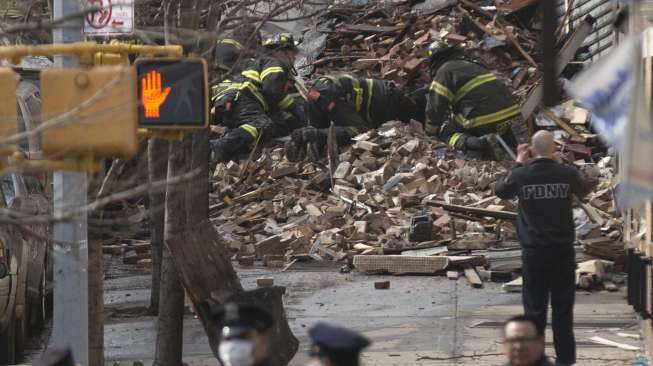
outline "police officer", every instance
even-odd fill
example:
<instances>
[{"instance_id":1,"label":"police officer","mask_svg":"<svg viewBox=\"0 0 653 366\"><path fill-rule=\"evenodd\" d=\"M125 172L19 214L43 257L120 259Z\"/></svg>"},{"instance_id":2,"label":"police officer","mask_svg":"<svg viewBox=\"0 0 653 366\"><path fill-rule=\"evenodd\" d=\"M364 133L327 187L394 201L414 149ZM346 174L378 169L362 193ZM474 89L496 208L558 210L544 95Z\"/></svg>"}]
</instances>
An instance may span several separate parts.
<instances>
[{"instance_id":1,"label":"police officer","mask_svg":"<svg viewBox=\"0 0 653 366\"><path fill-rule=\"evenodd\" d=\"M260 35L255 26L250 24L243 24L234 29L230 37L219 39L216 44L213 52L215 65L216 69L220 72L230 74L235 74L239 73L250 58L255 57L256 52L261 42Z\"/></svg>"},{"instance_id":2,"label":"police officer","mask_svg":"<svg viewBox=\"0 0 653 366\"><path fill-rule=\"evenodd\" d=\"M498 134L514 149L520 142L526 142L529 136L526 125L521 116L519 106L507 87L492 73L477 63L464 59L462 51L443 41L434 41L429 47L427 53L430 63L430 68L433 79L427 101L425 130L428 134L437 136L452 147L464 151L477 151L488 153L501 151L500 147L493 142L492 135Z\"/></svg>"},{"instance_id":3,"label":"police officer","mask_svg":"<svg viewBox=\"0 0 653 366\"><path fill-rule=\"evenodd\" d=\"M418 114L417 103L413 100L391 81L365 78L361 78L348 74L324 76L317 79L309 92L307 108L311 127L307 127L293 131L291 141L286 148L289 160L300 160L303 154L303 149L307 143L314 143L318 146L318 150L324 150L326 144L330 122L334 123L336 137L339 146L350 145L352 137L371 129L376 128L387 121L400 120L407 122Z\"/></svg>"},{"instance_id":4,"label":"police officer","mask_svg":"<svg viewBox=\"0 0 653 366\"><path fill-rule=\"evenodd\" d=\"M225 366L265 366L270 364L269 359L270 351L269 347L270 337L269 332L273 324L273 318L266 310L256 305L246 304L227 303L211 311L212 315L212 326L219 328L220 342L218 349L219 358Z\"/></svg>"},{"instance_id":5,"label":"police officer","mask_svg":"<svg viewBox=\"0 0 653 366\"><path fill-rule=\"evenodd\" d=\"M297 51L294 39L291 35L277 35L263 41L263 46L268 50L266 54L250 62L237 77L225 80L212 88L212 96L214 115L213 122L225 125L228 129L220 139L211 141L212 154L214 162L224 161L248 150L259 137L264 141L287 135L294 129L305 126L306 120L302 105L296 102L289 93L294 83L293 64Z\"/></svg>"},{"instance_id":6,"label":"police officer","mask_svg":"<svg viewBox=\"0 0 653 366\"><path fill-rule=\"evenodd\" d=\"M547 311L550 296L553 316L552 322L557 364L568 365L575 363L576 357L575 343L573 331L573 311L575 292L575 252L573 246L575 238L575 229L572 210L572 194L582 200L591 190L591 186L575 167L563 165L555 154L554 136L549 131L539 131L534 135L530 145L523 144L518 147L517 163L505 179L500 179L495 186L495 192L498 197L504 199L519 198L519 209L517 221L517 233L522 249L522 264L523 284L522 299L525 313L535 317L541 330L546 327Z\"/></svg>"},{"instance_id":7,"label":"police officer","mask_svg":"<svg viewBox=\"0 0 653 366\"><path fill-rule=\"evenodd\" d=\"M308 331L312 342L311 353L310 352L311 359L307 366L358 366L360 363L360 351L371 343L367 338L353 331L340 327L323 323L318 323Z\"/></svg>"}]
</instances>

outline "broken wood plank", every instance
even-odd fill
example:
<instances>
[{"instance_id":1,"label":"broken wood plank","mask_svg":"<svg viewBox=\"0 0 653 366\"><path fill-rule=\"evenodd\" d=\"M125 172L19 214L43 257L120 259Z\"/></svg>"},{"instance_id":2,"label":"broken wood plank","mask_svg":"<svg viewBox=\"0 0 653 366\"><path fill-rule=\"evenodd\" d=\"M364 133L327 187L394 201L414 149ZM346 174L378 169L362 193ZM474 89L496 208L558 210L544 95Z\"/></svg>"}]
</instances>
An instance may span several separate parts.
<instances>
[{"instance_id":1,"label":"broken wood plank","mask_svg":"<svg viewBox=\"0 0 653 366\"><path fill-rule=\"evenodd\" d=\"M434 274L447 268L449 261L447 257L416 257L396 255L358 255L354 257L353 265L358 271L368 273L414 274Z\"/></svg>"},{"instance_id":2,"label":"broken wood plank","mask_svg":"<svg viewBox=\"0 0 653 366\"><path fill-rule=\"evenodd\" d=\"M464 270L464 274L466 278L470 284L473 288L480 288L484 285L478 274L474 268L465 268Z\"/></svg>"},{"instance_id":3,"label":"broken wood plank","mask_svg":"<svg viewBox=\"0 0 653 366\"><path fill-rule=\"evenodd\" d=\"M339 164L334 173L333 176L334 179L346 179L349 175L351 171L352 164L348 161L344 161Z\"/></svg>"},{"instance_id":4,"label":"broken wood plank","mask_svg":"<svg viewBox=\"0 0 653 366\"><path fill-rule=\"evenodd\" d=\"M512 32L507 29L506 27L502 27L502 31L503 31L507 38L515 47L522 56L530 65L536 69L539 69L539 66L534 60L523 48L519 43L512 33Z\"/></svg>"},{"instance_id":5,"label":"broken wood plank","mask_svg":"<svg viewBox=\"0 0 653 366\"><path fill-rule=\"evenodd\" d=\"M487 262L486 256L478 255L476 256L447 256L449 263L449 268L460 268L482 266L486 266Z\"/></svg>"},{"instance_id":6,"label":"broken wood plank","mask_svg":"<svg viewBox=\"0 0 653 366\"><path fill-rule=\"evenodd\" d=\"M279 166L274 169L271 173L271 177L274 179L278 179L286 176L295 174L299 171L297 165L292 164L294 165Z\"/></svg>"},{"instance_id":7,"label":"broken wood plank","mask_svg":"<svg viewBox=\"0 0 653 366\"><path fill-rule=\"evenodd\" d=\"M450 204L440 201L428 200L424 203L439 207L441 207L447 211L451 212L455 212L479 216L490 217L511 220L516 220L517 216L517 213L508 211L496 211L490 210L467 206L463 206Z\"/></svg>"},{"instance_id":8,"label":"broken wood plank","mask_svg":"<svg viewBox=\"0 0 653 366\"><path fill-rule=\"evenodd\" d=\"M597 209L587 203L581 202L580 205L582 208L587 214L591 221L601 226L605 226L605 221L601 215L599 213Z\"/></svg>"},{"instance_id":9,"label":"broken wood plank","mask_svg":"<svg viewBox=\"0 0 653 366\"><path fill-rule=\"evenodd\" d=\"M452 241L447 247L450 250L485 250L494 245L498 243L498 240L490 239L466 239L462 238L464 239L460 239Z\"/></svg>"},{"instance_id":10,"label":"broken wood plank","mask_svg":"<svg viewBox=\"0 0 653 366\"><path fill-rule=\"evenodd\" d=\"M622 343L615 342L598 336L594 336L589 338L590 341L599 344L607 346L615 347L623 350L634 351L638 351L642 349L639 347L634 346Z\"/></svg>"},{"instance_id":11,"label":"broken wood plank","mask_svg":"<svg viewBox=\"0 0 653 366\"><path fill-rule=\"evenodd\" d=\"M575 56L577 51L582 45L587 37L592 31L595 20L590 17L586 17L577 27L558 53L556 69L558 76L563 72L567 65ZM544 92L543 86L540 82L531 92L523 104L521 109L524 119L528 119L540 104L542 100Z\"/></svg>"},{"instance_id":12,"label":"broken wood plank","mask_svg":"<svg viewBox=\"0 0 653 366\"><path fill-rule=\"evenodd\" d=\"M520 277L516 279L503 285L502 284L502 289L507 292L521 292L522 290L523 283L523 279L524 278Z\"/></svg>"},{"instance_id":13,"label":"broken wood plank","mask_svg":"<svg viewBox=\"0 0 653 366\"><path fill-rule=\"evenodd\" d=\"M580 134L572 127L568 125L568 124L558 117L552 112L546 108L542 108L541 110L543 114L561 128L571 136L584 140Z\"/></svg>"}]
</instances>

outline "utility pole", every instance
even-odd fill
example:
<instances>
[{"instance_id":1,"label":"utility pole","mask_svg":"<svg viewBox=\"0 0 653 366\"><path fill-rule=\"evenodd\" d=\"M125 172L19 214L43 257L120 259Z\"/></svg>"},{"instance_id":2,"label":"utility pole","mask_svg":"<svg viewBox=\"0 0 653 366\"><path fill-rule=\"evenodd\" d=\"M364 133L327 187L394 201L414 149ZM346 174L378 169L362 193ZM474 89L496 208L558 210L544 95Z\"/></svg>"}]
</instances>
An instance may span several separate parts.
<instances>
[{"instance_id":1,"label":"utility pole","mask_svg":"<svg viewBox=\"0 0 653 366\"><path fill-rule=\"evenodd\" d=\"M83 365L88 365L88 272L87 213L82 213L70 220L54 223L54 310L53 331L55 347L71 347L75 361ZM87 204L87 174L82 172L55 172L53 177L54 185L54 212L55 216ZM82 41L83 17L76 17L56 27L53 32L53 43L67 43ZM53 15L56 20L82 11L80 0L53 0ZM74 57L66 56L57 56L54 61L58 67L76 67L79 61Z\"/></svg>"},{"instance_id":2,"label":"utility pole","mask_svg":"<svg viewBox=\"0 0 653 366\"><path fill-rule=\"evenodd\" d=\"M158 316L160 291L162 259L164 242L165 202L165 192L149 192L149 212L151 236L152 276L152 281L149 310L151 314ZM169 148L167 140L155 138L151 138L148 143L148 178L150 182L166 180Z\"/></svg>"}]
</instances>

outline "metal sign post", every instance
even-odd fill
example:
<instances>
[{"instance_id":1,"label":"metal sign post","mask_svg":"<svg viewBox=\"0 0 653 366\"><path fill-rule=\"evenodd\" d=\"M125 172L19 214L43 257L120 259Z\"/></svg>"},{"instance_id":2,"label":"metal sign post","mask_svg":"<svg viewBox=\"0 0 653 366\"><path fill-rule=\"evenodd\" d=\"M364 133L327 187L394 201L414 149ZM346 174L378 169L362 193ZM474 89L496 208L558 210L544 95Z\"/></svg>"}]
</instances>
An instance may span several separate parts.
<instances>
[{"instance_id":1,"label":"metal sign post","mask_svg":"<svg viewBox=\"0 0 653 366\"><path fill-rule=\"evenodd\" d=\"M87 220L86 213L81 213L73 219L54 223L54 315L53 326L54 346L59 347L71 347L75 361L83 365L88 365L88 282L87 275L88 259L87 236ZM57 216L86 205L87 199L87 174L82 172L55 172L54 177L54 215ZM82 41L82 19L74 18L53 30L53 43L67 43ZM54 0L54 18L58 19L82 11L79 0ZM68 56L56 56L55 61L58 67L75 67L78 63L77 58Z\"/></svg>"}]
</instances>

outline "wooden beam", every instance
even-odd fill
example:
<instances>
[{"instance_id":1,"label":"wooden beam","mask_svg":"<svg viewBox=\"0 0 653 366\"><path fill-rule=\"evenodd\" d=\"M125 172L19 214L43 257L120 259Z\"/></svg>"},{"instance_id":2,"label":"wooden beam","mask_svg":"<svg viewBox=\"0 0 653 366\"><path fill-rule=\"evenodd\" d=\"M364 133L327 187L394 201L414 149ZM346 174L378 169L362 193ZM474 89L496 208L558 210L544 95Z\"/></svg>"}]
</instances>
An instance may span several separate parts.
<instances>
[{"instance_id":1,"label":"wooden beam","mask_svg":"<svg viewBox=\"0 0 653 366\"><path fill-rule=\"evenodd\" d=\"M468 281L473 288L480 288L484 285L478 274L474 268L466 268L464 271L465 276Z\"/></svg>"},{"instance_id":2,"label":"wooden beam","mask_svg":"<svg viewBox=\"0 0 653 366\"><path fill-rule=\"evenodd\" d=\"M541 108L541 110L544 114L547 117L551 120L566 132L570 134L572 136L584 141L585 140L575 129L558 117L552 112L549 109L545 108Z\"/></svg>"},{"instance_id":3,"label":"wooden beam","mask_svg":"<svg viewBox=\"0 0 653 366\"><path fill-rule=\"evenodd\" d=\"M425 203L438 207L441 207L447 211L479 216L491 217L509 220L516 220L517 216L517 213L509 211L501 211L489 210L475 207L463 206L450 204L440 201L430 200Z\"/></svg>"},{"instance_id":4,"label":"wooden beam","mask_svg":"<svg viewBox=\"0 0 653 366\"><path fill-rule=\"evenodd\" d=\"M581 46L586 38L591 33L595 21L590 17L586 17L578 26L574 32L558 53L556 71L557 69L558 74L562 73L566 66L574 57L577 51ZM533 89L522 106L522 115L526 120L531 116L542 100L544 94L543 85L540 83Z\"/></svg>"}]
</instances>

